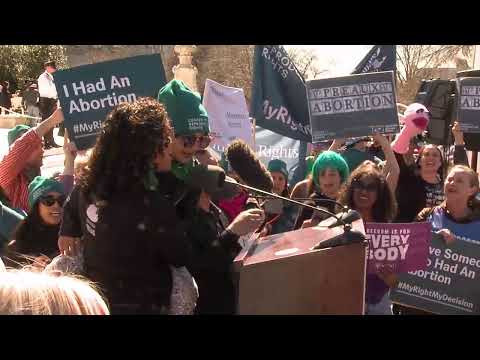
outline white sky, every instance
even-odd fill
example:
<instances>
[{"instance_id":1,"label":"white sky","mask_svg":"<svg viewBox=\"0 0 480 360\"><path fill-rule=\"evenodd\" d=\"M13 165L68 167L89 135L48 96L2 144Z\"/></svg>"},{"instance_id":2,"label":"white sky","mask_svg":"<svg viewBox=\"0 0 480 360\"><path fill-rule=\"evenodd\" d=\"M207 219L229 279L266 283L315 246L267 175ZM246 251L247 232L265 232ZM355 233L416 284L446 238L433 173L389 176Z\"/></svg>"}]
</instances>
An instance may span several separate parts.
<instances>
[{"instance_id":1,"label":"white sky","mask_svg":"<svg viewBox=\"0 0 480 360\"><path fill-rule=\"evenodd\" d=\"M374 45L284 45L285 49L292 48L306 48L315 50L319 59L320 67L324 69L329 71L320 75L320 77L331 77L349 75L355 67Z\"/></svg>"}]
</instances>

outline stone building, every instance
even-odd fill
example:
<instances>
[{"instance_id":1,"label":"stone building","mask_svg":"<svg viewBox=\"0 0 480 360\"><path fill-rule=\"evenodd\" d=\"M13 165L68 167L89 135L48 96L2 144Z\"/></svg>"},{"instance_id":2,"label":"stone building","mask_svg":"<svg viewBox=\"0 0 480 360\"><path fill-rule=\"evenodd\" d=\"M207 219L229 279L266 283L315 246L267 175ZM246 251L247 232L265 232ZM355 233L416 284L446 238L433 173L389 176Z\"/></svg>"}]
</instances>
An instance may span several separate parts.
<instances>
[{"instance_id":1,"label":"stone building","mask_svg":"<svg viewBox=\"0 0 480 360\"><path fill-rule=\"evenodd\" d=\"M171 80L173 78L173 74L171 70L174 64L176 64L177 60L173 51L174 45L66 45L66 51L68 66L71 67L122 58L156 53L160 53L162 57L162 61L164 65L167 80Z\"/></svg>"}]
</instances>

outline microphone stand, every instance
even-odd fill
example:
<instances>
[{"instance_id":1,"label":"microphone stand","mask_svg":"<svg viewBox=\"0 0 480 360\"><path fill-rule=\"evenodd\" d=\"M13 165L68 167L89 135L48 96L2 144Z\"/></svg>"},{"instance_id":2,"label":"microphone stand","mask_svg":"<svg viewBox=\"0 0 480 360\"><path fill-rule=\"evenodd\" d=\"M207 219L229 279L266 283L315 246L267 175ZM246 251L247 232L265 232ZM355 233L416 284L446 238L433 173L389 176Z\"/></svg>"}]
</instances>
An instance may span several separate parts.
<instances>
[{"instance_id":1,"label":"microphone stand","mask_svg":"<svg viewBox=\"0 0 480 360\"><path fill-rule=\"evenodd\" d=\"M349 209L348 206L346 206L334 200L330 199L324 199L304 198L289 198L289 200L302 201L311 201L317 203L327 202L328 203L332 203L341 208L343 213L347 213ZM263 199L270 199L275 198L271 196L256 196ZM301 203L304 204L305 206L305 203Z\"/></svg>"},{"instance_id":2,"label":"microphone stand","mask_svg":"<svg viewBox=\"0 0 480 360\"><path fill-rule=\"evenodd\" d=\"M366 244L366 240L365 235L358 231L352 229L351 222L361 219L360 215L356 211L352 210L348 211L348 207L345 207L351 216L350 222L346 222L342 218L331 212L324 209L307 204L288 198L272 193L233 181L225 178L225 182L235 185L239 187L265 195L269 197L278 199L314 210L314 211L318 211L328 215L336 219L337 221L334 227L339 225L339 224L343 226L344 233L338 235L330 239L323 241L312 248L314 250L355 243L362 243ZM332 200L333 202L338 203Z\"/></svg>"}]
</instances>

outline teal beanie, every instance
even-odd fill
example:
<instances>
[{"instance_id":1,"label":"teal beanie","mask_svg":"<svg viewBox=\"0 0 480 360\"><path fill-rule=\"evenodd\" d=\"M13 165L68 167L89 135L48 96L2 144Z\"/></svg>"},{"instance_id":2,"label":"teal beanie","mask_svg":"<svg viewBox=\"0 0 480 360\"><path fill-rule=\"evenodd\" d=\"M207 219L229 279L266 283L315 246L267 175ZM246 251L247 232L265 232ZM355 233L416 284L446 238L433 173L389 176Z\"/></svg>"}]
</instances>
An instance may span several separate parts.
<instances>
[{"instance_id":1,"label":"teal beanie","mask_svg":"<svg viewBox=\"0 0 480 360\"><path fill-rule=\"evenodd\" d=\"M177 80L173 80L168 83L160 90L157 98L160 103L164 104L175 131L175 135L192 135L198 132L208 134L210 131L207 111L202 104L200 96L189 89L182 81Z\"/></svg>"},{"instance_id":2,"label":"teal beanie","mask_svg":"<svg viewBox=\"0 0 480 360\"><path fill-rule=\"evenodd\" d=\"M338 171L340 175L342 183L345 182L349 175L349 170L348 166L346 162L341 155L333 151L324 151L318 156L313 165L312 171L314 183L319 186L318 179L320 174L324 169L329 168L334 169Z\"/></svg>"},{"instance_id":3,"label":"teal beanie","mask_svg":"<svg viewBox=\"0 0 480 360\"><path fill-rule=\"evenodd\" d=\"M16 126L8 132L8 143L9 147L11 145L26 132L31 129L29 126L25 125L18 125Z\"/></svg>"},{"instance_id":4,"label":"teal beanie","mask_svg":"<svg viewBox=\"0 0 480 360\"><path fill-rule=\"evenodd\" d=\"M274 159L269 162L267 167L269 172L279 172L284 175L286 180L288 181L288 175L287 164L283 161L279 159Z\"/></svg>"},{"instance_id":5,"label":"teal beanie","mask_svg":"<svg viewBox=\"0 0 480 360\"><path fill-rule=\"evenodd\" d=\"M42 176L38 176L33 179L28 188L29 194L28 198L29 206L31 209L41 197L51 192L57 192L65 195L65 190L63 184L53 179Z\"/></svg>"}]
</instances>

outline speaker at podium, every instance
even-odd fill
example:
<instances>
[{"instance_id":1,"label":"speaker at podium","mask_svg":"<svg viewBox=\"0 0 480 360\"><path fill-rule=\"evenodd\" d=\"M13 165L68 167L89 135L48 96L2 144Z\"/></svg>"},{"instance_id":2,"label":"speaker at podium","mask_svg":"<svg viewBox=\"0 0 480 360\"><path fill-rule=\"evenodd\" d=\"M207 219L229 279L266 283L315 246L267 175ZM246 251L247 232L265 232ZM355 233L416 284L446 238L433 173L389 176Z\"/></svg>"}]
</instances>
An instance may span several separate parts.
<instances>
[{"instance_id":1,"label":"speaker at podium","mask_svg":"<svg viewBox=\"0 0 480 360\"><path fill-rule=\"evenodd\" d=\"M239 274L238 314L243 315L363 315L365 306L365 293L367 258L367 242L361 242L315 250L318 244L342 234L344 230L341 225L330 229L323 222L314 227L288 232L254 240L235 258L234 265ZM362 220L352 221L352 229L365 234Z\"/></svg>"}]
</instances>

